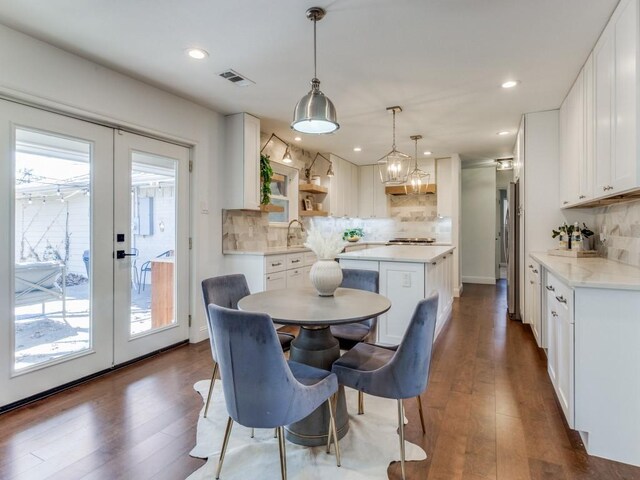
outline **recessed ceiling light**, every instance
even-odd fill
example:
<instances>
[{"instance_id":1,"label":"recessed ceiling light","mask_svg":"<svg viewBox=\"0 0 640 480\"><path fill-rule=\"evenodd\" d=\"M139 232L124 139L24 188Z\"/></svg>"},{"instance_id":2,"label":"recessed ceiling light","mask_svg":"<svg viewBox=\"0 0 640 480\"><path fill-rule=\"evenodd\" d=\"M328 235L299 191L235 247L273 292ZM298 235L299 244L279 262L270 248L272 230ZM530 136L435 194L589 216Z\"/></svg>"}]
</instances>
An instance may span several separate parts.
<instances>
[{"instance_id":1,"label":"recessed ceiling light","mask_svg":"<svg viewBox=\"0 0 640 480\"><path fill-rule=\"evenodd\" d=\"M302 139L301 137L297 136L293 139L296 141L301 141Z\"/></svg>"},{"instance_id":2,"label":"recessed ceiling light","mask_svg":"<svg viewBox=\"0 0 640 480\"><path fill-rule=\"evenodd\" d=\"M497 133L497 135L502 136L508 135L512 132L506 131L501 131Z\"/></svg>"},{"instance_id":3,"label":"recessed ceiling light","mask_svg":"<svg viewBox=\"0 0 640 480\"><path fill-rule=\"evenodd\" d=\"M353 150L355 152L361 152L362 150L362 148L360 147L354 147Z\"/></svg>"},{"instance_id":4,"label":"recessed ceiling light","mask_svg":"<svg viewBox=\"0 0 640 480\"><path fill-rule=\"evenodd\" d=\"M423 154L426 155L430 155L433 153L430 151L424 151Z\"/></svg>"},{"instance_id":5,"label":"recessed ceiling light","mask_svg":"<svg viewBox=\"0 0 640 480\"><path fill-rule=\"evenodd\" d=\"M501 84L502 88L507 89L513 88L517 86L520 82L516 80L510 80L512 81L507 81Z\"/></svg>"},{"instance_id":6,"label":"recessed ceiling light","mask_svg":"<svg viewBox=\"0 0 640 480\"><path fill-rule=\"evenodd\" d=\"M191 48L186 50L187 55L194 59L196 59L200 60L205 58L209 56L208 52L202 49L196 48Z\"/></svg>"}]
</instances>

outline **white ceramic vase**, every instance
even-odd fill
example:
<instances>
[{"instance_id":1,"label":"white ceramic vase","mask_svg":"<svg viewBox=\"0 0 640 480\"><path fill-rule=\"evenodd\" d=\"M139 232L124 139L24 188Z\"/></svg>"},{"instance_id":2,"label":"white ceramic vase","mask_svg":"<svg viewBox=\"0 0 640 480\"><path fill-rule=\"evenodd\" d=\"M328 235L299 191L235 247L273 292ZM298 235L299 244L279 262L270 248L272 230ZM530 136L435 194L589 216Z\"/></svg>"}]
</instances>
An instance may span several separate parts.
<instances>
[{"instance_id":1,"label":"white ceramic vase","mask_svg":"<svg viewBox=\"0 0 640 480\"><path fill-rule=\"evenodd\" d=\"M333 296L335 290L339 287L342 282L343 278L342 270L338 262L333 259L321 259L314 263L310 271L310 280L320 296Z\"/></svg>"}]
</instances>

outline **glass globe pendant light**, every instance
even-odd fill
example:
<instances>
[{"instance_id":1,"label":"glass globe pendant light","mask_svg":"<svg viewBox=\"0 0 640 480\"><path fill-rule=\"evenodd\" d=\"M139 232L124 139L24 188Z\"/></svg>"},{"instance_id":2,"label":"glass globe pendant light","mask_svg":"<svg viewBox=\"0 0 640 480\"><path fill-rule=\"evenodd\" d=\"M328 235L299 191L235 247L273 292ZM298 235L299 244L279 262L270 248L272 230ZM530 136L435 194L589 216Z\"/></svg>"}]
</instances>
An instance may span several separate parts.
<instances>
[{"instance_id":1,"label":"glass globe pendant light","mask_svg":"<svg viewBox=\"0 0 640 480\"><path fill-rule=\"evenodd\" d=\"M325 134L332 133L340 127L337 121L336 109L330 99L323 94L320 90L320 82L317 77L316 31L316 22L325 17L326 11L319 7L313 7L306 10L306 15L309 20L313 21L314 29L314 77L311 81L311 91L300 100L295 107L291 128L299 132L309 134Z\"/></svg>"},{"instance_id":2,"label":"glass globe pendant light","mask_svg":"<svg viewBox=\"0 0 640 480\"><path fill-rule=\"evenodd\" d=\"M377 161L381 182L386 185L401 185L406 182L410 165L411 157L401 152L396 149L395 134L395 117L397 112L402 112L402 108L398 106L393 106L386 109L392 111L393 115L393 143L391 152L390 152Z\"/></svg>"},{"instance_id":3,"label":"glass globe pendant light","mask_svg":"<svg viewBox=\"0 0 640 480\"><path fill-rule=\"evenodd\" d=\"M408 174L407 181L405 185L405 190L407 194L415 195L424 193L426 194L430 179L430 174L427 173L419 169L417 155L418 157L418 140L422 139L422 135L414 135L410 137L415 143L415 161L413 170ZM422 188L424 184L425 188Z\"/></svg>"}]
</instances>

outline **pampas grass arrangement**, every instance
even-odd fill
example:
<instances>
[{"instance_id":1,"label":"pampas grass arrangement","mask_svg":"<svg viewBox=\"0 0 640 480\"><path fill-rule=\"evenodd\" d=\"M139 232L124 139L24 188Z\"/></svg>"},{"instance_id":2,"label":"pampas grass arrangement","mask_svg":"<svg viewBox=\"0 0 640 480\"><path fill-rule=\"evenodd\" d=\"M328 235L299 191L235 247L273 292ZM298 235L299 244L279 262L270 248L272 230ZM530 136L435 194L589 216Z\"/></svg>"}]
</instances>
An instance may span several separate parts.
<instances>
[{"instance_id":1,"label":"pampas grass arrangement","mask_svg":"<svg viewBox=\"0 0 640 480\"><path fill-rule=\"evenodd\" d=\"M316 225L311 219L310 226L307 231L307 237L304 246L313 251L319 259L328 260L335 259L342 251L347 243L342 238L342 232L327 228L323 230Z\"/></svg>"}]
</instances>

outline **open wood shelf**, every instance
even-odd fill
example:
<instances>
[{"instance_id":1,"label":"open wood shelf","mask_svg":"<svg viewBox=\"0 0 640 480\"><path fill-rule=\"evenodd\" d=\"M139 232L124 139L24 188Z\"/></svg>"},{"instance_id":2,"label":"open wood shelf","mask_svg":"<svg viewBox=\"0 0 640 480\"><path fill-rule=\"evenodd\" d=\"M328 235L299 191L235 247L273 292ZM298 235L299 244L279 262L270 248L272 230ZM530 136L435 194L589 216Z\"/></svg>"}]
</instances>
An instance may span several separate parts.
<instances>
[{"instance_id":1,"label":"open wood shelf","mask_svg":"<svg viewBox=\"0 0 640 480\"><path fill-rule=\"evenodd\" d=\"M308 193L317 194L325 194L328 192L328 188L321 186L313 184L307 183L302 183L300 184L299 185L299 191Z\"/></svg>"},{"instance_id":2,"label":"open wood shelf","mask_svg":"<svg viewBox=\"0 0 640 480\"><path fill-rule=\"evenodd\" d=\"M388 195L406 195L407 191L404 185L399 185L395 186L389 186L385 187L385 193ZM436 184L432 183L428 185L421 185L420 194L436 194Z\"/></svg>"},{"instance_id":3,"label":"open wood shelf","mask_svg":"<svg viewBox=\"0 0 640 480\"><path fill-rule=\"evenodd\" d=\"M268 205L261 205L259 209L263 212L273 213L278 212L284 212L284 208L285 207L276 205L270 204L266 204Z\"/></svg>"},{"instance_id":4,"label":"open wood shelf","mask_svg":"<svg viewBox=\"0 0 640 480\"><path fill-rule=\"evenodd\" d=\"M271 179L272 182L281 182L285 181L286 177L283 175L277 173L273 173Z\"/></svg>"},{"instance_id":5,"label":"open wood shelf","mask_svg":"<svg viewBox=\"0 0 640 480\"><path fill-rule=\"evenodd\" d=\"M328 216L328 212L323 210L300 210L299 214L303 217L310 216Z\"/></svg>"}]
</instances>

